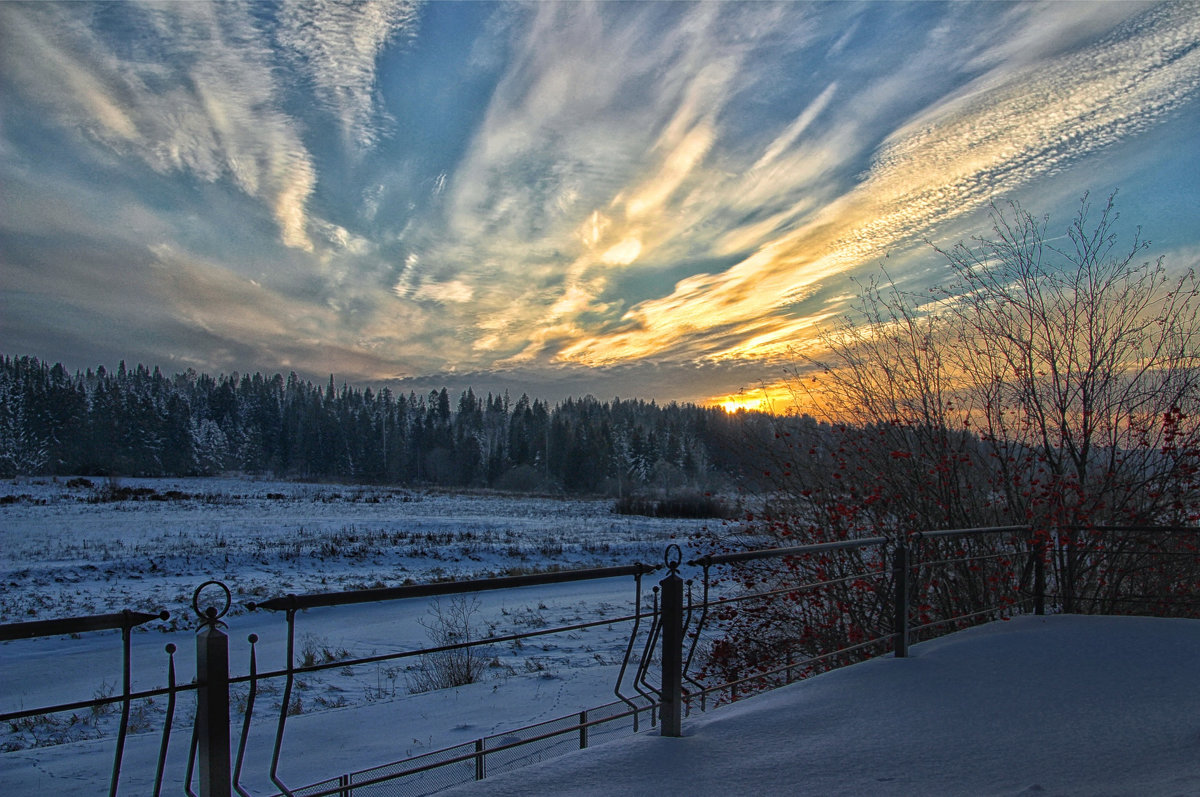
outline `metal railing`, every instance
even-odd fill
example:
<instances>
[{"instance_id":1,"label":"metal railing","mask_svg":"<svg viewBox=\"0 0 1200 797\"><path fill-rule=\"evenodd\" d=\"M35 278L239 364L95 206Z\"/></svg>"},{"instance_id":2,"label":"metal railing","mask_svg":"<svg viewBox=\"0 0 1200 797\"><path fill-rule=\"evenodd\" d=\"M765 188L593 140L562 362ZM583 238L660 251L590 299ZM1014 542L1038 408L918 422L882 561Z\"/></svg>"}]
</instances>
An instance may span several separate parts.
<instances>
[{"instance_id":1,"label":"metal railing","mask_svg":"<svg viewBox=\"0 0 1200 797\"><path fill-rule=\"evenodd\" d=\"M625 622L633 623L633 640L643 619L649 616L641 611L642 577L658 568L637 563L630 565L473 580L298 596L290 595L248 605L249 609L282 612L287 626L287 668L258 675L251 671L249 696L233 779L234 788L245 797L249 795L238 783L258 681L269 678L284 678L284 687L270 767L269 777L283 796L303 793L311 797L346 793L347 786L364 787L470 762L478 779L486 775L488 758L518 745L511 744L487 746L486 739L476 740L474 750L455 754L444 750L440 760L404 767L398 762L388 766L389 772L368 774L371 770L344 775L336 786L328 782L319 788L312 786L297 790L288 787L279 777L278 769L292 691L296 674L442 654ZM303 667L295 667L295 615L300 610L374 602L477 593L486 591L625 577L634 578L634 613L628 615L486 637L406 651L337 660ZM601 720L582 720L582 725L549 732L527 740L525 744L579 731L585 741L588 726L630 717L636 731L640 714L653 705L639 705L620 691L629 660L628 650L615 691L630 710ZM208 777L223 784L226 780L224 772L219 769Z\"/></svg>"},{"instance_id":2,"label":"metal railing","mask_svg":"<svg viewBox=\"0 0 1200 797\"><path fill-rule=\"evenodd\" d=\"M93 709L120 703L121 713L109 788L110 796L117 793L125 743L128 733L131 703L136 700L167 694L171 697L166 726L164 730L164 757L166 740L173 715L175 688L174 680L174 645L168 645L167 650L170 660L170 684L168 689L134 693L132 689L131 629L156 619L165 620L169 618L168 612L148 613L125 610L117 613L25 622L0 625L0 642L5 642L51 636L80 634L88 632L120 629L121 633L122 653L122 693L118 696L97 698L0 714L0 722L11 722L48 713ZM163 772L160 766L156 777L154 795L159 794Z\"/></svg>"},{"instance_id":3,"label":"metal railing","mask_svg":"<svg viewBox=\"0 0 1200 797\"><path fill-rule=\"evenodd\" d=\"M267 680L284 682L267 774L278 795L425 794L596 743L601 738L640 730L648 722L666 736L679 736L686 713L788 683L826 669L888 652L902 658L915 642L975 624L1019 614L1057 611L1169 613L1200 617L1200 528L1114 527L1041 531L1022 526L929 531L901 539L876 537L789 547L705 554L686 561L678 545L669 546L660 565L645 564L310 595L286 595L246 605L251 612L277 612L286 626L286 667L259 672L255 633L250 635L249 674L231 677L224 621L233 597L223 583L208 580L194 591L192 605L198 619L196 680L176 683L174 645L167 645L167 686L134 692L130 677L130 630L166 615L131 612L0 626L0 642L118 628L122 635L122 694L0 713L0 721L119 704L122 709L108 793L117 795L131 703L166 696L167 702L152 793L160 794L179 694L194 693L196 704L183 787L186 794L214 795L251 794L242 783L246 750L258 695ZM619 700L551 720L301 786L288 786L279 773L293 690L299 675L466 650L619 624L630 627L613 693ZM297 665L296 614L308 609L455 595L612 578L632 578L632 613L453 641L440 645ZM231 732L231 691L245 688L239 733ZM643 577L660 570L667 573L645 595ZM201 605L214 588L220 592L216 605Z\"/></svg>"}]
</instances>

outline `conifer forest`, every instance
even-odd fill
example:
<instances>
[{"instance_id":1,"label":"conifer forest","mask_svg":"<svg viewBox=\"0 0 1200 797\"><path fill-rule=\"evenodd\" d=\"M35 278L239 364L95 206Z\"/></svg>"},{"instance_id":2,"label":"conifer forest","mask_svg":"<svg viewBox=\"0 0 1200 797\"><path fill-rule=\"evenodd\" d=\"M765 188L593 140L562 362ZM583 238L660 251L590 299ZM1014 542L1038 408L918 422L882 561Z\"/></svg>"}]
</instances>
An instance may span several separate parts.
<instances>
[{"instance_id":1,"label":"conifer forest","mask_svg":"<svg viewBox=\"0 0 1200 797\"><path fill-rule=\"evenodd\" d=\"M169 376L142 365L74 372L29 356L0 357L0 475L179 476L228 473L383 484L492 488L524 492L549 491L618 494L633 489L696 487L725 482L736 469L744 416L730 416L720 409L619 399L572 398L554 405L528 396L452 394L445 388L422 395L337 385L333 376L322 386L291 375L210 375L190 370Z\"/></svg>"}]
</instances>

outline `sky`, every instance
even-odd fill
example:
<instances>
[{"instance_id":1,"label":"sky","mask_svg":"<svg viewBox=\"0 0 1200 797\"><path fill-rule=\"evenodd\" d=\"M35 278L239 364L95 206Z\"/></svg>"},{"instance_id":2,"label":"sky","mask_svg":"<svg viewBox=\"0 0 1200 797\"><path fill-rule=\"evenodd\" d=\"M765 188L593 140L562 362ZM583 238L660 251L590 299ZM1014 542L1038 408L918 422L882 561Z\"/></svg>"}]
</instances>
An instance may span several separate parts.
<instances>
[{"instance_id":1,"label":"sky","mask_svg":"<svg viewBox=\"0 0 1200 797\"><path fill-rule=\"evenodd\" d=\"M1013 199L1063 230L1084 192L1101 202L1116 189L1125 230L1138 226L1172 270L1200 264L1200 5L1192 3L489 3L488 2L0 3L0 353L61 362L72 370L126 361L178 371L287 373L396 390L475 389L560 400L571 394L717 403L771 384L851 307L856 284L886 271L903 289L918 292L948 280L947 265L932 248L988 233L987 203Z\"/></svg>"}]
</instances>

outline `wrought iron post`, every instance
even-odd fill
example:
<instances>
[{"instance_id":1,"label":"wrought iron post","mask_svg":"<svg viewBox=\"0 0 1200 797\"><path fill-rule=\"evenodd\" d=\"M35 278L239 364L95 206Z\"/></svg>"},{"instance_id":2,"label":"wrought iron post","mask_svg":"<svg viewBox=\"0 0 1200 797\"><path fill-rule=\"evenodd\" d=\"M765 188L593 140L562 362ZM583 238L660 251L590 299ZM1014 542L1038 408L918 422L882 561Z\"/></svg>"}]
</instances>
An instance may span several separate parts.
<instances>
[{"instance_id":1,"label":"wrought iron post","mask_svg":"<svg viewBox=\"0 0 1200 797\"><path fill-rule=\"evenodd\" d=\"M175 661L174 657L177 647L174 643L168 643L165 647L165 651L168 655L168 697L154 784L153 797L160 797L170 736L173 724L176 698L176 682Z\"/></svg>"},{"instance_id":2,"label":"wrought iron post","mask_svg":"<svg viewBox=\"0 0 1200 797\"><path fill-rule=\"evenodd\" d=\"M1077 546L1077 529L1069 526L1056 528L1054 537L1056 554L1059 563L1056 580L1059 596L1059 604L1063 613L1070 614L1075 612L1076 570L1080 557L1080 552Z\"/></svg>"},{"instance_id":3,"label":"wrought iron post","mask_svg":"<svg viewBox=\"0 0 1200 797\"><path fill-rule=\"evenodd\" d=\"M894 599L894 634L895 638L894 655L898 658L907 657L909 638L909 573L911 565L911 551L907 543L902 542L897 547L894 555L893 568L895 594Z\"/></svg>"},{"instance_id":4,"label":"wrought iron post","mask_svg":"<svg viewBox=\"0 0 1200 797\"><path fill-rule=\"evenodd\" d=\"M1045 615L1045 603L1046 581L1045 561L1047 553L1046 537L1035 537L1034 552L1034 614L1040 616Z\"/></svg>"},{"instance_id":5,"label":"wrought iron post","mask_svg":"<svg viewBox=\"0 0 1200 797\"><path fill-rule=\"evenodd\" d=\"M231 594L227 586L218 581L208 581L198 587L193 594L193 607L201 621L197 636L197 707L195 725L199 763L199 797L231 797L230 719L228 637L219 627L225 625L219 620L230 610ZM220 610L211 605L201 611L199 605L200 592L208 586L219 586L224 593L224 605Z\"/></svg>"},{"instance_id":6,"label":"wrought iron post","mask_svg":"<svg viewBox=\"0 0 1200 797\"><path fill-rule=\"evenodd\" d=\"M683 624L683 581L677 572L683 556L678 545L672 544L666 550L664 558L669 573L660 583L662 590L662 648L661 735L671 737L681 737L682 704Z\"/></svg>"}]
</instances>

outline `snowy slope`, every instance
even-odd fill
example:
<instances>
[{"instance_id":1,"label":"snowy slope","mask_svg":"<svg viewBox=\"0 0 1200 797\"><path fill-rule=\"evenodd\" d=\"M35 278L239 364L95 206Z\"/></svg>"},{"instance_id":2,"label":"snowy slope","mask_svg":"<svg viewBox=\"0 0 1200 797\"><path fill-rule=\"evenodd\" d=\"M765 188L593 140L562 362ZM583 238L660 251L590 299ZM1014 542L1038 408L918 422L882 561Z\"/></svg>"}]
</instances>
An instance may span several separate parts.
<instances>
[{"instance_id":1,"label":"snowy slope","mask_svg":"<svg viewBox=\"0 0 1200 797\"><path fill-rule=\"evenodd\" d=\"M911 659L880 658L842 669L685 721L685 738L671 739L644 734L451 791L444 795L609 795L613 794L766 795L1187 795L1200 793L1200 696L1195 666L1200 657L1200 622L1175 619L1057 616L997 622L913 647Z\"/></svg>"}]
</instances>

